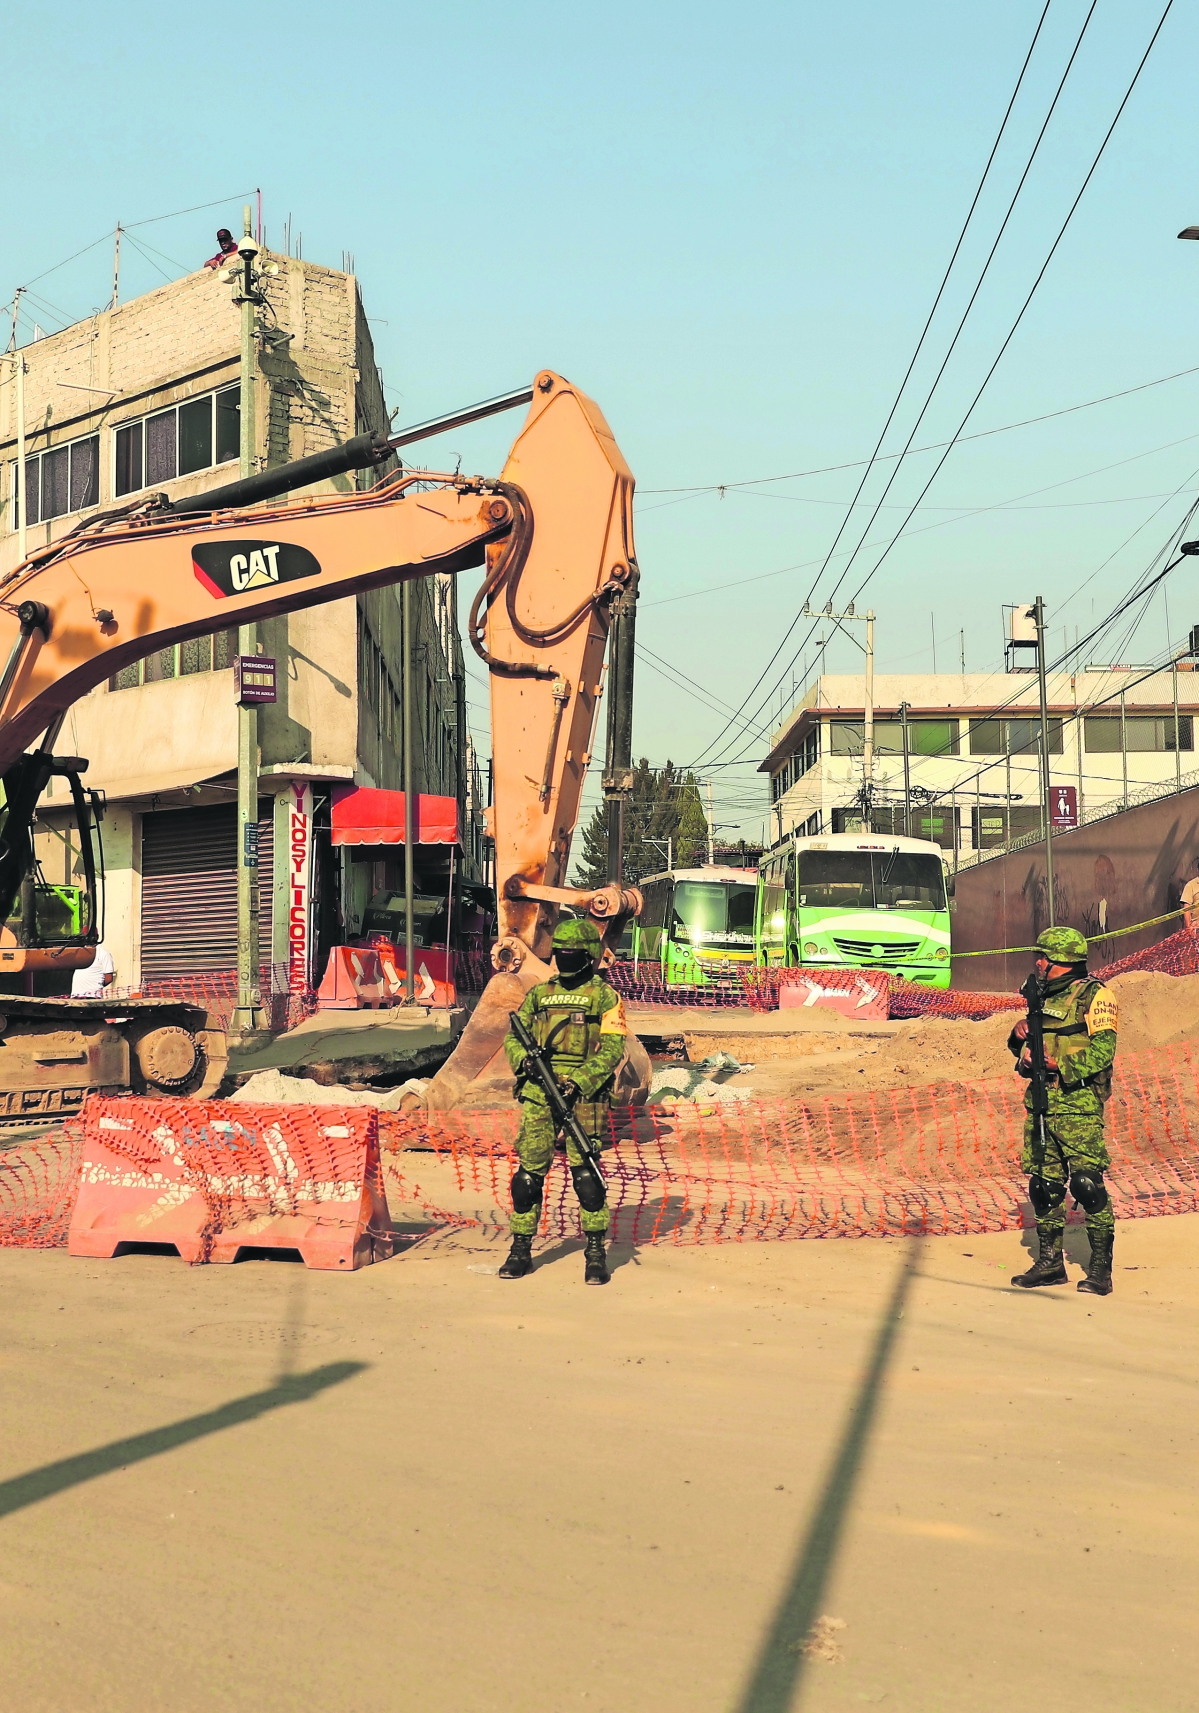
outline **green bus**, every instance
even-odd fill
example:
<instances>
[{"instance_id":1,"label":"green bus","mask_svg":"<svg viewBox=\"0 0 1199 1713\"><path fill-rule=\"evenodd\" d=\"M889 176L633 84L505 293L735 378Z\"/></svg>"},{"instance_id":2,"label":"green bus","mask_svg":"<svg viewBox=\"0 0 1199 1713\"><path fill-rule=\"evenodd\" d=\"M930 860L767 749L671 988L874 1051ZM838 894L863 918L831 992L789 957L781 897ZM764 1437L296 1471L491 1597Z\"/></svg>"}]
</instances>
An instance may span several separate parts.
<instances>
[{"instance_id":1,"label":"green bus","mask_svg":"<svg viewBox=\"0 0 1199 1713\"><path fill-rule=\"evenodd\" d=\"M930 841L863 832L795 838L763 855L759 871L755 933L757 959L760 964L813 967L881 968L932 987L949 988L951 976L950 902L952 882L940 847Z\"/></svg>"},{"instance_id":2,"label":"green bus","mask_svg":"<svg viewBox=\"0 0 1199 1713\"><path fill-rule=\"evenodd\" d=\"M650 967L659 971L665 984L705 986L738 979L742 969L754 962L754 925L758 877L755 869L717 866L672 870L639 881L645 905L633 925L631 953L634 969Z\"/></svg>"}]
</instances>

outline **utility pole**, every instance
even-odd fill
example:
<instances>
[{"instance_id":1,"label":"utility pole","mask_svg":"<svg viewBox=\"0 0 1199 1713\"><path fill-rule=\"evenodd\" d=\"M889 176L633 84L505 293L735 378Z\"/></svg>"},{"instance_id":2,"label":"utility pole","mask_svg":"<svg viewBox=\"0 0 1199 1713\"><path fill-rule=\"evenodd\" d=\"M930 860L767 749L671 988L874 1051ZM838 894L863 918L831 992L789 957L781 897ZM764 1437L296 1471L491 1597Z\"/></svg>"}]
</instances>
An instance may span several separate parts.
<instances>
[{"instance_id":1,"label":"utility pole","mask_svg":"<svg viewBox=\"0 0 1199 1713\"><path fill-rule=\"evenodd\" d=\"M852 601L843 613L833 612L831 599L818 614L812 614L809 603L805 602L803 615L826 619L833 623L849 620L864 622L866 626L863 755L863 778L861 796L863 807L863 830L871 831L872 813L874 698L874 628L875 615L872 609L863 614L857 614Z\"/></svg>"},{"instance_id":2,"label":"utility pole","mask_svg":"<svg viewBox=\"0 0 1199 1713\"><path fill-rule=\"evenodd\" d=\"M908 713L910 705L905 701L900 704L900 710L902 729L903 768L904 776L904 826L905 836L911 837L911 814Z\"/></svg>"},{"instance_id":3,"label":"utility pole","mask_svg":"<svg viewBox=\"0 0 1199 1713\"><path fill-rule=\"evenodd\" d=\"M865 691L863 769L864 803L864 831L872 831L872 800L874 745L873 736L874 709L873 700L874 670L874 612L869 608L866 618Z\"/></svg>"},{"instance_id":4,"label":"utility pole","mask_svg":"<svg viewBox=\"0 0 1199 1713\"><path fill-rule=\"evenodd\" d=\"M120 241L122 228L118 221L115 229L114 244L113 285L110 307L114 308L118 305L119 287ZM249 473L242 470L241 474Z\"/></svg>"},{"instance_id":5,"label":"utility pole","mask_svg":"<svg viewBox=\"0 0 1199 1713\"><path fill-rule=\"evenodd\" d=\"M241 1034L262 1027L259 955L258 777L258 715L255 706L238 705L237 919L238 923L238 999L232 1022L233 1030ZM240 306L240 476L252 476L256 457L255 364L255 317L259 301L253 265L259 250L252 236L250 205L243 209L244 236L238 251L242 261L234 301ZM238 654L243 657L253 656L257 649L256 626L240 625L237 634Z\"/></svg>"},{"instance_id":6,"label":"utility pole","mask_svg":"<svg viewBox=\"0 0 1199 1713\"><path fill-rule=\"evenodd\" d=\"M1125 688L1122 683L1120 694L1121 743L1122 763L1122 778L1123 792L1122 807L1126 810L1128 806L1128 754L1126 720L1126 709Z\"/></svg>"},{"instance_id":7,"label":"utility pole","mask_svg":"<svg viewBox=\"0 0 1199 1713\"><path fill-rule=\"evenodd\" d=\"M624 875L625 811L633 787L632 732L636 616L639 574L634 562L622 591L612 600L608 650L606 755L602 785L608 818L607 873L609 882L620 884Z\"/></svg>"},{"instance_id":8,"label":"utility pole","mask_svg":"<svg viewBox=\"0 0 1199 1713\"><path fill-rule=\"evenodd\" d=\"M707 828L707 862L710 867L714 864L713 815L713 800L711 779L706 785L708 807Z\"/></svg>"},{"instance_id":9,"label":"utility pole","mask_svg":"<svg viewBox=\"0 0 1199 1713\"><path fill-rule=\"evenodd\" d=\"M1040 746L1042 810L1044 821L1048 923L1051 928L1055 926L1054 882L1053 878L1051 789L1048 736L1047 693L1045 649L1044 605L1042 596L1037 595L1034 607L1037 647L1037 663L1040 704Z\"/></svg>"},{"instance_id":10,"label":"utility pole","mask_svg":"<svg viewBox=\"0 0 1199 1713\"><path fill-rule=\"evenodd\" d=\"M1179 733L1178 676L1178 660L1176 656L1171 659L1173 702L1175 771L1176 779L1176 792L1181 791L1181 775Z\"/></svg>"},{"instance_id":11,"label":"utility pole","mask_svg":"<svg viewBox=\"0 0 1199 1713\"><path fill-rule=\"evenodd\" d=\"M403 754L405 870L404 887L405 909L405 1005L415 1005L414 894L413 853L415 824L413 786L412 583L407 579L402 586L401 604L402 618L402 672Z\"/></svg>"},{"instance_id":12,"label":"utility pole","mask_svg":"<svg viewBox=\"0 0 1199 1713\"><path fill-rule=\"evenodd\" d=\"M18 562L23 562L27 553L26 451L25 434L24 383L25 363L21 352L12 349L3 355L3 359L12 363L15 383L16 436L17 444L16 493L18 520ZM15 348L16 312L14 307L12 342Z\"/></svg>"}]
</instances>

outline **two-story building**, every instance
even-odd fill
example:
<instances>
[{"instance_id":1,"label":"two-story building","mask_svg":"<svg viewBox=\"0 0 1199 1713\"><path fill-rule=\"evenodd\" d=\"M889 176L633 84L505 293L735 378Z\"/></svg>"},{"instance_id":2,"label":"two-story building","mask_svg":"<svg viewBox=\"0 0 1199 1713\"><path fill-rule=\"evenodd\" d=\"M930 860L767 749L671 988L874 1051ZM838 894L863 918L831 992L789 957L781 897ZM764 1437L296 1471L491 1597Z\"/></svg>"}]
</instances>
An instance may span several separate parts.
<instances>
[{"instance_id":1,"label":"two-story building","mask_svg":"<svg viewBox=\"0 0 1199 1713\"><path fill-rule=\"evenodd\" d=\"M289 962L287 849L297 802L309 818L313 852L309 940L314 978L324 947L357 931L371 893L402 882L403 849L335 845L330 800L348 785L402 789L403 662L414 673L414 769L419 792L458 799L459 873L481 879L481 790L465 722L464 671L453 578L441 576L413 585L413 637L404 639L400 588L384 588L260 624L260 650L278 661L279 702L260 711L260 952L264 967ZM107 877L104 933L122 986L200 976L236 966L236 711L232 678L235 631L168 648L114 675L70 710L59 746L91 759L85 783L106 793L103 838ZM240 439L239 313L227 283L204 269L23 347L28 548L48 544L93 513L160 489L173 499L236 479ZM271 256L280 272L263 282L271 307L261 318L255 365L256 468L264 470L389 424L371 336L355 276L294 258ZM15 365L0 365L0 572L18 561ZM71 882L79 865L54 797L66 794L54 781L39 810L37 850L47 880ZM417 853L417 886L444 892L450 854L444 848ZM317 485L313 492L347 489L379 479L371 471Z\"/></svg>"},{"instance_id":2,"label":"two-story building","mask_svg":"<svg viewBox=\"0 0 1199 1713\"><path fill-rule=\"evenodd\" d=\"M991 674L875 675L869 817L875 830L904 831L960 853L994 850L1042 829L1039 690L1035 673L999 672ZM1048 732L1050 787L1070 787L1079 812L1195 781L1195 716L1199 708L1199 683L1189 661L1157 671L1129 666L1048 675ZM759 771L770 776L771 837L856 830L863 825L865 681L862 675L822 675L774 734Z\"/></svg>"}]
</instances>

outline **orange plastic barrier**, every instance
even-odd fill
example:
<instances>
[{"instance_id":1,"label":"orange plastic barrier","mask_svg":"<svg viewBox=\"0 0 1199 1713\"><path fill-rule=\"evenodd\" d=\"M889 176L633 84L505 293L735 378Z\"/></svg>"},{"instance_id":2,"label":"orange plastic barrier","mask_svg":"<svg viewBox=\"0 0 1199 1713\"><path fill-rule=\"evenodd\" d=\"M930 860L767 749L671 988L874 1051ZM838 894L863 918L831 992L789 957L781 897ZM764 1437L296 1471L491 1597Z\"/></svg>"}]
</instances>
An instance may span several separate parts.
<instances>
[{"instance_id":1,"label":"orange plastic barrier","mask_svg":"<svg viewBox=\"0 0 1199 1713\"><path fill-rule=\"evenodd\" d=\"M796 979L779 986L778 993L779 1009L819 1007L860 1019L886 1020L889 1016L888 976L886 972L855 970L825 972L813 969L795 970Z\"/></svg>"},{"instance_id":2,"label":"orange plastic barrier","mask_svg":"<svg viewBox=\"0 0 1199 1713\"><path fill-rule=\"evenodd\" d=\"M444 948L428 948L414 947L415 976L414 981L414 997L418 1003L436 1008L451 1008L458 1002L453 980L446 975L447 958ZM406 951L380 935L372 946L379 959L388 1003L401 1003L406 994ZM451 969L455 955L451 952Z\"/></svg>"},{"instance_id":3,"label":"orange plastic barrier","mask_svg":"<svg viewBox=\"0 0 1199 1713\"><path fill-rule=\"evenodd\" d=\"M70 1223L68 1249L73 1256L112 1257L123 1243L173 1244L188 1262L233 1262L242 1248L297 1249L308 1267L346 1271L392 1255L395 1241L380 1169L377 1115L375 1109L92 1097L85 1106L78 1193Z\"/></svg>"},{"instance_id":4,"label":"orange plastic barrier","mask_svg":"<svg viewBox=\"0 0 1199 1713\"><path fill-rule=\"evenodd\" d=\"M377 1008L387 1003L385 977L378 953L372 948L337 946L331 949L325 974L317 993L317 1010Z\"/></svg>"}]
</instances>

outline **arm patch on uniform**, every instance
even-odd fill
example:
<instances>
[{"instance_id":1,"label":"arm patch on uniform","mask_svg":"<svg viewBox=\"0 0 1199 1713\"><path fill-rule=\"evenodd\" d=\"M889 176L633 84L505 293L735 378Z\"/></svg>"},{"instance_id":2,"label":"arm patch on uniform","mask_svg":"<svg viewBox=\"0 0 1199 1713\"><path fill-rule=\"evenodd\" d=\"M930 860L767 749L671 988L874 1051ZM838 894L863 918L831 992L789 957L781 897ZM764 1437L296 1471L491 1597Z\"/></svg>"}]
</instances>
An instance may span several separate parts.
<instances>
[{"instance_id":1,"label":"arm patch on uniform","mask_svg":"<svg viewBox=\"0 0 1199 1713\"><path fill-rule=\"evenodd\" d=\"M1101 986L1096 993L1085 1016L1085 1021L1089 1037L1103 1031L1118 1031L1118 1008L1116 999L1110 990Z\"/></svg>"},{"instance_id":2,"label":"arm patch on uniform","mask_svg":"<svg viewBox=\"0 0 1199 1713\"><path fill-rule=\"evenodd\" d=\"M600 1025L600 1035L607 1033L627 1034L627 1025L623 998L618 996L616 1004L609 1009L603 1014Z\"/></svg>"}]
</instances>

